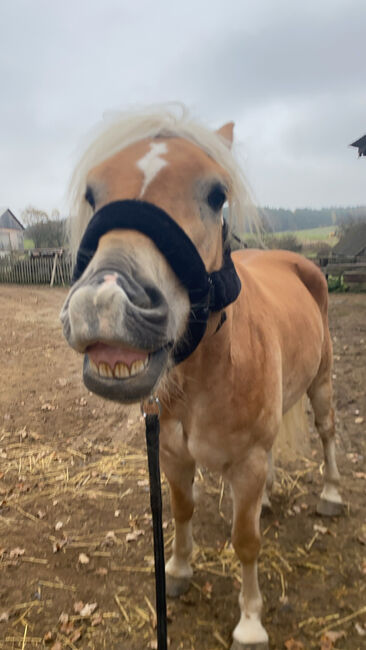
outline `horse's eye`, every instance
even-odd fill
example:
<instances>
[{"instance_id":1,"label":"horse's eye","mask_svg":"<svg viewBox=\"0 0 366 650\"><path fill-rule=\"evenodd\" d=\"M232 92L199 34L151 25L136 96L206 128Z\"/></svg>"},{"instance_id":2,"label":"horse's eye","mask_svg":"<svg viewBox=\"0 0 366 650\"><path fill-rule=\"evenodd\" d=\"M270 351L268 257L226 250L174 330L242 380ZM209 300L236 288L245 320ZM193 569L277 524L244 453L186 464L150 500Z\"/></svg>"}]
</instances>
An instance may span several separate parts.
<instances>
[{"instance_id":1,"label":"horse's eye","mask_svg":"<svg viewBox=\"0 0 366 650\"><path fill-rule=\"evenodd\" d=\"M94 195L92 189L88 186L85 193L85 199L94 210L95 208L95 200Z\"/></svg>"},{"instance_id":2,"label":"horse's eye","mask_svg":"<svg viewBox=\"0 0 366 650\"><path fill-rule=\"evenodd\" d=\"M225 202L227 197L226 196L225 190L220 184L216 184L210 191L208 195L207 200L208 204L213 211L217 212L221 209Z\"/></svg>"}]
</instances>

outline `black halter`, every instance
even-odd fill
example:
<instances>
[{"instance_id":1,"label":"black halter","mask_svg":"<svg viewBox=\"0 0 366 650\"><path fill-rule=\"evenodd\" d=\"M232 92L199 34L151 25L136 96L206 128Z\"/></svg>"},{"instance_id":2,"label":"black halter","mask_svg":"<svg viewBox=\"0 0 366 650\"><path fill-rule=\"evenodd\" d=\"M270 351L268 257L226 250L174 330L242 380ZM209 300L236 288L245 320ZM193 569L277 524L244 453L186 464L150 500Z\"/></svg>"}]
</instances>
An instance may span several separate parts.
<instances>
[{"instance_id":1,"label":"black halter","mask_svg":"<svg viewBox=\"0 0 366 650\"><path fill-rule=\"evenodd\" d=\"M210 312L218 312L237 299L241 289L241 283L232 261L230 248L227 239L227 223L223 224L223 264L220 270L208 273L194 244L179 225L162 209L148 202L135 200L125 200L110 203L100 209L91 219L81 241L73 273L72 284L79 279L96 251L100 237L113 229L128 229L140 231L151 239L166 259L183 286L187 289L191 305L190 316L185 334L174 349L173 354L175 364L182 362L195 350L205 333Z\"/></svg>"}]
</instances>

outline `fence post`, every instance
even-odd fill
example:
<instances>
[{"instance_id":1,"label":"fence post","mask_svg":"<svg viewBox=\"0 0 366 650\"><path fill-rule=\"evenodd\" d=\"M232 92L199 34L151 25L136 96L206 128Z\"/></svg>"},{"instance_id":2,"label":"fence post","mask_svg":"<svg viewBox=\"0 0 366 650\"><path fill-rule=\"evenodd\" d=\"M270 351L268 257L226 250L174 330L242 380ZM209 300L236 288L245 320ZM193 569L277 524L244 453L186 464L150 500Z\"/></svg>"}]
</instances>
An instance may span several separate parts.
<instances>
[{"instance_id":1,"label":"fence post","mask_svg":"<svg viewBox=\"0 0 366 650\"><path fill-rule=\"evenodd\" d=\"M50 283L50 287L53 287L55 277L57 262L58 258L58 254L57 251L54 257L54 261L52 271L51 279Z\"/></svg>"}]
</instances>

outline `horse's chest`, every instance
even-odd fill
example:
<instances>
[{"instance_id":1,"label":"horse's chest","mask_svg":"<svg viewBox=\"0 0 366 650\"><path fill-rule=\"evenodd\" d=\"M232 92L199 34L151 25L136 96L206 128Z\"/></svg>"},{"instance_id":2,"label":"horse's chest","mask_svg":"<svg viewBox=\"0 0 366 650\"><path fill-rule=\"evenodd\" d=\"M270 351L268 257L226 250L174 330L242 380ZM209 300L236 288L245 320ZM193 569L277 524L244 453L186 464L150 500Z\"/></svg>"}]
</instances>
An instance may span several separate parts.
<instances>
[{"instance_id":1,"label":"horse's chest","mask_svg":"<svg viewBox=\"0 0 366 650\"><path fill-rule=\"evenodd\" d=\"M186 429L188 448L191 455L196 461L199 464L206 467L212 471L217 471L221 472L232 463L238 450L244 442L245 438L245 431L239 431L233 432L228 424L222 421L213 422L210 418L204 419L197 417L192 417L189 428Z\"/></svg>"},{"instance_id":2,"label":"horse's chest","mask_svg":"<svg viewBox=\"0 0 366 650\"><path fill-rule=\"evenodd\" d=\"M188 439L188 444L189 452L198 464L206 467L212 471L222 471L222 468L229 462L226 451L222 444L220 445L218 441L219 437L218 435L203 436L201 431L192 431Z\"/></svg>"}]
</instances>

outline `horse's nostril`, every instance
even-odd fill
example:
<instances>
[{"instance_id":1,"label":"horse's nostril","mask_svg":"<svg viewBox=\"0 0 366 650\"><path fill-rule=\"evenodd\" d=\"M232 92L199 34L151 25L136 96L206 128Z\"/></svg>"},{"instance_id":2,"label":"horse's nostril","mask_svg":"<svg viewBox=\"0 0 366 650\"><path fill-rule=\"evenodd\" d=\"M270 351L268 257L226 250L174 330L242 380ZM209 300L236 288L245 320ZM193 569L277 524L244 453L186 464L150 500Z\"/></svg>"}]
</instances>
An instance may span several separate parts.
<instances>
[{"instance_id":1,"label":"horse's nostril","mask_svg":"<svg viewBox=\"0 0 366 650\"><path fill-rule=\"evenodd\" d=\"M159 309L165 304L165 300L163 295L159 290L152 286L146 286L142 285L137 287L125 287L125 289L129 299L134 306L146 310L155 310Z\"/></svg>"},{"instance_id":2,"label":"horse's nostril","mask_svg":"<svg viewBox=\"0 0 366 650\"><path fill-rule=\"evenodd\" d=\"M157 308L161 306L165 301L163 295L156 287L148 286L144 288L145 292L147 296L149 299L150 303L149 307L152 308Z\"/></svg>"}]
</instances>

